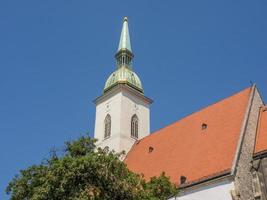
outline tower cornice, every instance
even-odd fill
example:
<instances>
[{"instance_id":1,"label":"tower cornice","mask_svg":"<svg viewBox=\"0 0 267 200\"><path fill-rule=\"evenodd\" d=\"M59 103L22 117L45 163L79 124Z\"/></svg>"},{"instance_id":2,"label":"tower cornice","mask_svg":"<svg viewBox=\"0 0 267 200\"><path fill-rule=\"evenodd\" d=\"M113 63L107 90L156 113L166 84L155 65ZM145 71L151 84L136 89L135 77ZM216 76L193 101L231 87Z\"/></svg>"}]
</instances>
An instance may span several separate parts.
<instances>
[{"instance_id":1,"label":"tower cornice","mask_svg":"<svg viewBox=\"0 0 267 200\"><path fill-rule=\"evenodd\" d=\"M94 102L96 105L104 101L112 96L117 93L123 91L123 90L128 92L141 99L148 104L152 104L153 102L153 100L143 95L144 94L140 92L124 83L117 83L113 88L104 93L100 96L93 100L93 104Z\"/></svg>"}]
</instances>

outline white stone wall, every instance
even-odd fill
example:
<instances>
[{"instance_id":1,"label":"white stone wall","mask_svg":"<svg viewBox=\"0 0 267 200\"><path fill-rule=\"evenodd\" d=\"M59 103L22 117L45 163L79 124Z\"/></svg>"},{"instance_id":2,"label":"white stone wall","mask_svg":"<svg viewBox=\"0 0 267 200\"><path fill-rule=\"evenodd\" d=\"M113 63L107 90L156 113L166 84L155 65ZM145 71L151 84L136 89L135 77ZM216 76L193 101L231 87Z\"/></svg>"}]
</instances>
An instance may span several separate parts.
<instances>
[{"instance_id":1,"label":"white stone wall","mask_svg":"<svg viewBox=\"0 0 267 200\"><path fill-rule=\"evenodd\" d=\"M120 147L122 150L126 150L126 152L128 152L135 141L135 139L131 138L131 119L134 114L136 114L138 118L138 139L144 138L145 136L149 135L150 131L150 114L149 105L146 103L140 98L132 94L125 90L123 91L122 92L122 99L121 126L121 142Z\"/></svg>"},{"instance_id":2,"label":"white stone wall","mask_svg":"<svg viewBox=\"0 0 267 200\"><path fill-rule=\"evenodd\" d=\"M97 144L101 147L105 148L103 147L107 146L111 149L117 150L118 149L117 144L119 144L119 137L121 109L121 96L123 96L119 93L118 93L111 95L109 98L102 102L96 105L96 111L95 124L94 137L99 140ZM110 114L111 118L111 134L110 138L106 139L104 139L104 120L107 114Z\"/></svg>"},{"instance_id":3,"label":"white stone wall","mask_svg":"<svg viewBox=\"0 0 267 200\"><path fill-rule=\"evenodd\" d=\"M146 136L150 133L150 115L149 106L147 102L142 98L138 96L124 88L121 88L119 91L117 90L113 93L96 105L95 132L94 130L95 136L98 140L97 145L103 148L106 146L108 146L110 150L115 150L116 152L120 152L124 150L128 152L136 140L133 138L131 138L131 118L135 113L138 117L139 121L138 140ZM111 136L104 140L104 120L107 114L110 114L111 118Z\"/></svg>"},{"instance_id":4,"label":"white stone wall","mask_svg":"<svg viewBox=\"0 0 267 200\"><path fill-rule=\"evenodd\" d=\"M210 184L205 186L199 187L198 189L192 190L189 192L182 193L181 196L174 198L176 197L174 197L169 200L232 200L231 194L231 190L234 189L234 183L232 182L226 181L222 181L222 182Z\"/></svg>"}]
</instances>

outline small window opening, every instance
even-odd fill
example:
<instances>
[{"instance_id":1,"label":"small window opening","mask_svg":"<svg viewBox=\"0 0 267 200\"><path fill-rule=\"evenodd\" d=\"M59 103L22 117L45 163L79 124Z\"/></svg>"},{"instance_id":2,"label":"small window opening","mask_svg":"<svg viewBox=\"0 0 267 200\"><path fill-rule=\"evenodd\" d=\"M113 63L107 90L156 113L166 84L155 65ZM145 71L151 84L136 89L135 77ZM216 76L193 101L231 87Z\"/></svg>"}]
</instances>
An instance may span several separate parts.
<instances>
[{"instance_id":1,"label":"small window opening","mask_svg":"<svg viewBox=\"0 0 267 200\"><path fill-rule=\"evenodd\" d=\"M185 183L187 178L186 177L182 175L181 177L180 175L180 184L184 184Z\"/></svg>"},{"instance_id":2,"label":"small window opening","mask_svg":"<svg viewBox=\"0 0 267 200\"><path fill-rule=\"evenodd\" d=\"M207 124L203 123L201 127L203 131L204 130L207 129Z\"/></svg>"},{"instance_id":3,"label":"small window opening","mask_svg":"<svg viewBox=\"0 0 267 200\"><path fill-rule=\"evenodd\" d=\"M151 145L149 148L149 153L151 153L154 149Z\"/></svg>"}]
</instances>

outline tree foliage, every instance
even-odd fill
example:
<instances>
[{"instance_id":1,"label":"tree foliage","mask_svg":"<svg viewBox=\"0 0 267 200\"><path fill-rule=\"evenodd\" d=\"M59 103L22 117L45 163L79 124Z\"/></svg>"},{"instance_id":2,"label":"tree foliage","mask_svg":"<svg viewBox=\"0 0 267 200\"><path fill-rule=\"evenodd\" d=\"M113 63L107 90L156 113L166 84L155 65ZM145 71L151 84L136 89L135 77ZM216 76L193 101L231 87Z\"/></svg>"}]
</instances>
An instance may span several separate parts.
<instances>
[{"instance_id":1,"label":"tree foliage","mask_svg":"<svg viewBox=\"0 0 267 200\"><path fill-rule=\"evenodd\" d=\"M138 175L128 170L126 166L120 159L121 154L119 154L98 148L96 150L95 140L86 136L70 142L66 142L64 153L60 156L53 153L50 158L38 165L34 165L24 170L21 170L19 175L14 178L9 184L6 190L12 200L101 200L162 200L177 194L176 188L163 173L158 177L153 177L150 181L146 182L141 175Z\"/></svg>"}]
</instances>

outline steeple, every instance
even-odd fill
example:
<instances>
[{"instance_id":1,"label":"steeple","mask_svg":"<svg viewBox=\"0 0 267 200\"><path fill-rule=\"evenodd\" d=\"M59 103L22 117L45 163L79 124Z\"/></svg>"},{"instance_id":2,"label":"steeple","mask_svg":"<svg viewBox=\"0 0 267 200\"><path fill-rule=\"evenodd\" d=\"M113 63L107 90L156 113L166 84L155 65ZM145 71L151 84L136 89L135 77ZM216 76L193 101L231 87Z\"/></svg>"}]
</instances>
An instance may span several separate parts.
<instances>
[{"instance_id":1,"label":"steeple","mask_svg":"<svg viewBox=\"0 0 267 200\"><path fill-rule=\"evenodd\" d=\"M123 49L127 49L132 52L131 47L130 37L129 33L128 22L128 18L126 17L124 17L123 21L123 25L121 33L120 40L117 53L118 52Z\"/></svg>"},{"instance_id":2,"label":"steeple","mask_svg":"<svg viewBox=\"0 0 267 200\"><path fill-rule=\"evenodd\" d=\"M130 38L128 24L128 18L124 16L122 29L121 33L120 40L117 52L115 56L116 60L116 63L118 68L122 67L126 67L130 69L132 68L132 60L134 56L132 52Z\"/></svg>"},{"instance_id":3,"label":"steeple","mask_svg":"<svg viewBox=\"0 0 267 200\"><path fill-rule=\"evenodd\" d=\"M95 138L98 139L97 146L103 148L108 147L116 152L122 152L124 149L127 153L136 141L145 137L150 134L150 111L149 107L152 102L152 100L145 96L141 81L136 73L132 69L132 63L133 55L131 47L128 25L128 20L126 16L123 20L122 28L119 45L115 56L117 65L116 70L112 72L106 81L102 95L95 100L96 108L95 133Z\"/></svg>"},{"instance_id":4,"label":"steeple","mask_svg":"<svg viewBox=\"0 0 267 200\"><path fill-rule=\"evenodd\" d=\"M108 91L118 84L125 84L129 86L139 92L143 94L143 88L141 82L141 81L137 75L132 69L132 60L134 56L132 52L130 40L130 38L128 26L128 18L124 16L120 40L117 52L115 56L116 60L117 69L110 75L106 82L104 89L104 93Z\"/></svg>"}]
</instances>

